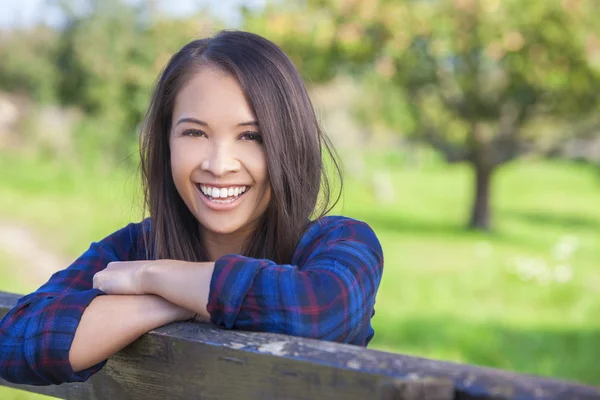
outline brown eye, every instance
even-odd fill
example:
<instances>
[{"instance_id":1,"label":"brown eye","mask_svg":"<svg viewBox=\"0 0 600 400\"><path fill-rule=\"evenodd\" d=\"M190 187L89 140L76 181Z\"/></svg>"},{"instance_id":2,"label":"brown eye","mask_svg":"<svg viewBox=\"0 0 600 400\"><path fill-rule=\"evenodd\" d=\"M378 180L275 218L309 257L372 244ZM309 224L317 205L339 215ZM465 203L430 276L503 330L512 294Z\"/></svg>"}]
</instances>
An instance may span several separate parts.
<instances>
[{"instance_id":1,"label":"brown eye","mask_svg":"<svg viewBox=\"0 0 600 400\"><path fill-rule=\"evenodd\" d=\"M249 131L251 132L243 132L239 139L251 141L255 141L259 143L263 143L263 140L262 135L257 132L253 132Z\"/></svg>"},{"instance_id":2,"label":"brown eye","mask_svg":"<svg viewBox=\"0 0 600 400\"><path fill-rule=\"evenodd\" d=\"M190 129L183 131L182 136L203 137L202 136L206 137L205 131L204 133L203 131L196 129Z\"/></svg>"}]
</instances>

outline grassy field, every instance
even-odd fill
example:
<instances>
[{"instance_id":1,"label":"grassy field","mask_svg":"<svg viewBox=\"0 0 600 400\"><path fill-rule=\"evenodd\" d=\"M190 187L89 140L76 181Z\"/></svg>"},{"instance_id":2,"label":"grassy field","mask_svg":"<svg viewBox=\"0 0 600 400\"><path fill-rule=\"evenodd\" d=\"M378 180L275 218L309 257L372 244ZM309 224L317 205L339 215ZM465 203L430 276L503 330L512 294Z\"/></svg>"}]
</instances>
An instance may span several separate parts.
<instances>
[{"instance_id":1,"label":"grassy field","mask_svg":"<svg viewBox=\"0 0 600 400\"><path fill-rule=\"evenodd\" d=\"M376 334L370 348L440 359L484 365L600 385L600 245L600 176L597 168L561 162L523 162L512 164L498 171L493 186L494 231L490 235L464 230L472 188L470 171L464 166L401 167L392 157L384 167L390 168L389 183L396 196L391 203L381 202L370 180L347 177L344 201L335 211L369 222L378 235L384 248L385 271L377 302L374 323ZM93 240L98 240L130 221L139 219L138 204L135 199L137 179L135 174L126 172L92 173L60 165L2 155L0 165L3 171L11 171L0 184L0 221L23 224L34 229L50 248L71 258L83 252ZM32 291L37 284L14 278L19 260L6 258L0 266L0 290ZM16 399L25 397L13 397L0 390L0 398Z\"/></svg>"}]
</instances>

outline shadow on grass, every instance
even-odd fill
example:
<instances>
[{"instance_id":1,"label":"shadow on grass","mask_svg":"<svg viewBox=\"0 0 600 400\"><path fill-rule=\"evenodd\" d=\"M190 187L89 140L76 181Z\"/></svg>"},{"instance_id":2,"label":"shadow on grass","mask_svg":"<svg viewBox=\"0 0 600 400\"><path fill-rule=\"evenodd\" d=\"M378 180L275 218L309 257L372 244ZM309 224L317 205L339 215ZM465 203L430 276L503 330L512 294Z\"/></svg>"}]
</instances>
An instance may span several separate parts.
<instances>
[{"instance_id":1,"label":"shadow on grass","mask_svg":"<svg viewBox=\"0 0 600 400\"><path fill-rule=\"evenodd\" d=\"M400 233L404 232L418 234L453 235L467 232L466 225L453 223L445 221L435 222L424 220L419 220L414 217L402 216L392 216L388 214L380 213L376 212L365 212L353 213L353 217L363 220L376 228Z\"/></svg>"},{"instance_id":2,"label":"shadow on grass","mask_svg":"<svg viewBox=\"0 0 600 400\"><path fill-rule=\"evenodd\" d=\"M430 358L440 358L439 354L449 354L448 360L509 370L524 373L564 379L594 385L600 385L600 330L577 330L566 327L562 330L526 329L518 329L490 324L478 324L456 320L438 318L424 319L408 320L391 325L375 324L376 336L370 348L394 349L395 352Z\"/></svg>"},{"instance_id":3,"label":"shadow on grass","mask_svg":"<svg viewBox=\"0 0 600 400\"><path fill-rule=\"evenodd\" d=\"M471 237L483 239L490 239L501 242L522 244L521 239L516 236L506 234L493 229L487 232L468 229L466 220L458 222L441 220L438 222L419 219L414 217L394 216L386 215L375 212L362 212L360 213L354 213L352 217L357 218L366 222L376 231L384 230L396 233L427 236L458 237Z\"/></svg>"},{"instance_id":4,"label":"shadow on grass","mask_svg":"<svg viewBox=\"0 0 600 400\"><path fill-rule=\"evenodd\" d=\"M511 210L502 212L503 217L518 219L541 227L551 226L561 228L582 229L600 231L600 222L591 218L586 218L579 216L556 213L537 212L533 211L528 212Z\"/></svg>"}]
</instances>

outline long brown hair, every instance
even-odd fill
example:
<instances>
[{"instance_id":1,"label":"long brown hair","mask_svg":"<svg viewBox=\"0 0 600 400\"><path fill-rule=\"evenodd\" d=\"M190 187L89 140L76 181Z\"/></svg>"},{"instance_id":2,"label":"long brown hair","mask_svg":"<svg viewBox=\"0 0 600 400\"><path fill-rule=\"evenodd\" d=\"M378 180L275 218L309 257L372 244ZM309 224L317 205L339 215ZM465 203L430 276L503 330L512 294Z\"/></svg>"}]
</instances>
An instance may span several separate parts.
<instances>
[{"instance_id":1,"label":"long brown hair","mask_svg":"<svg viewBox=\"0 0 600 400\"><path fill-rule=\"evenodd\" d=\"M176 96L182 88L201 67L209 65L230 74L238 80L259 123L265 149L272 193L270 202L255 231L246 242L243 255L272 260L278 263L290 263L296 247L309 222L328 213L341 196L341 172L333 147L321 129L302 79L292 62L277 45L258 35L240 31L222 31L212 37L193 41L186 45L171 58L158 80L143 124L140 145L142 180L144 188L144 215L149 211L151 222L149 232L143 237L147 253L158 259L173 259L189 261L207 261L208 257L202 243L198 222L180 197L173 181L170 163L169 135ZM337 196L332 195L332 187L325 171L322 152L331 159L333 168L340 180Z\"/></svg>"}]
</instances>

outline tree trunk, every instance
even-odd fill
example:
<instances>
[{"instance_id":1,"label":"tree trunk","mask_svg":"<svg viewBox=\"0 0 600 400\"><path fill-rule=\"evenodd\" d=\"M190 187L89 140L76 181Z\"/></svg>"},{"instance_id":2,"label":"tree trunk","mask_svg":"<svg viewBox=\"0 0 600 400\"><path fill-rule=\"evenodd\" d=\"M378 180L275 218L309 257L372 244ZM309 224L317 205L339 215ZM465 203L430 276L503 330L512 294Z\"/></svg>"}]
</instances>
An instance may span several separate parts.
<instances>
[{"instance_id":1,"label":"tree trunk","mask_svg":"<svg viewBox=\"0 0 600 400\"><path fill-rule=\"evenodd\" d=\"M491 227L490 192L491 180L493 168L475 163L473 164L475 176L475 195L472 207L471 216L469 224L469 228L478 230L489 231Z\"/></svg>"}]
</instances>

